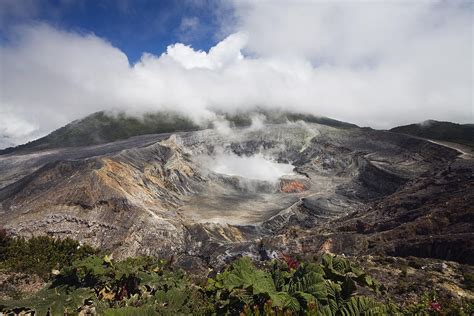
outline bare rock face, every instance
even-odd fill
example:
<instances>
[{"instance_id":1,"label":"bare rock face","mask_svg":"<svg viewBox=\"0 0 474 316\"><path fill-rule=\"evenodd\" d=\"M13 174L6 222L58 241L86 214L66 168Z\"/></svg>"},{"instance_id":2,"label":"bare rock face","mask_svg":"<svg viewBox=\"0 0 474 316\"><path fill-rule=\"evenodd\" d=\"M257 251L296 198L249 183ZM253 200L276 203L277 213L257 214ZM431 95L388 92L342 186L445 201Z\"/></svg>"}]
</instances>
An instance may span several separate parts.
<instances>
[{"instance_id":1,"label":"bare rock face","mask_svg":"<svg viewBox=\"0 0 474 316\"><path fill-rule=\"evenodd\" d=\"M114 253L120 256L139 254L163 255L173 251L182 250L179 240L184 240L184 227L175 219L176 213L170 212L169 208L175 208L179 203L179 196L191 192L191 181L200 181L184 154L165 141L160 144L155 144L143 149L141 153L135 150L126 150L115 155L106 157L97 157L76 161L60 161L47 164L29 176L2 190L2 201L3 215L15 233L28 236L46 234L63 237L69 236L106 249L114 249ZM156 244L162 244L157 248L151 247L143 248L143 244ZM21 210L22 215L18 216L17 210Z\"/></svg>"},{"instance_id":2,"label":"bare rock face","mask_svg":"<svg viewBox=\"0 0 474 316\"><path fill-rule=\"evenodd\" d=\"M267 251L302 252L332 251L357 254L377 252L403 256L420 254L457 260L473 254L473 249L467 239L473 240L472 231L472 165L467 160L460 163L455 150L422 140L387 132L358 129L338 129L317 124L290 124L266 125L263 129L234 129L231 133L221 134L214 130L161 135L148 135L110 144L0 156L0 221L5 228L15 235L30 236L46 234L59 237L70 237L110 251L117 258L135 255L173 256L180 265L198 267L217 266L232 257L243 254L258 256Z\"/></svg>"}]
</instances>

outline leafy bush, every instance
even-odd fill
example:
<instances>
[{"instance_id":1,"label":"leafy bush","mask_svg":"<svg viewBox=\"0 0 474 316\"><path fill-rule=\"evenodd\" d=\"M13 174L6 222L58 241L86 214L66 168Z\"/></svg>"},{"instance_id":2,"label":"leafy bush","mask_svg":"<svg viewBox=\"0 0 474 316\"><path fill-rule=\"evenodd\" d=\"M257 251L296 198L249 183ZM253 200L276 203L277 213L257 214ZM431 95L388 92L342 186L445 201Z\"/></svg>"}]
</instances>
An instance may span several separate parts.
<instances>
[{"instance_id":1,"label":"leafy bush","mask_svg":"<svg viewBox=\"0 0 474 316\"><path fill-rule=\"evenodd\" d=\"M151 306L133 307L127 306L119 309L113 308L109 308L102 311L102 315L107 316L149 316L158 315L158 314L155 309Z\"/></svg>"},{"instance_id":2,"label":"leafy bush","mask_svg":"<svg viewBox=\"0 0 474 316\"><path fill-rule=\"evenodd\" d=\"M456 304L452 304L450 297L447 302L446 300L440 300L435 290L431 290L430 292L425 292L419 297L419 301L406 307L402 310L404 315L423 315L429 316L442 315L471 316L474 312L474 302L471 300L462 299L460 303Z\"/></svg>"},{"instance_id":3,"label":"leafy bush","mask_svg":"<svg viewBox=\"0 0 474 316\"><path fill-rule=\"evenodd\" d=\"M3 269L37 274L50 279L49 285L32 296L0 303L0 314L33 312L37 315L76 315L80 311L94 310L100 315L178 315L187 314L210 315L396 315L404 314L411 315L468 315L474 311L472 301L464 301L459 305L448 303L433 292L425 294L415 303L405 307L401 310L388 301L379 301L385 294L381 285L358 266L344 257L324 255L312 261L302 262L283 254L282 259L255 263L249 257L243 257L226 266L222 271L201 285L192 282L186 273L173 267L169 262L149 257L128 258L122 261L115 261L106 256L99 256L95 250L69 239L59 240L48 237L37 237L29 240L10 238L0 230L0 264ZM472 281L472 275L468 271L464 274L466 286ZM60 268L59 275L49 275L52 268Z\"/></svg>"},{"instance_id":4,"label":"leafy bush","mask_svg":"<svg viewBox=\"0 0 474 316\"><path fill-rule=\"evenodd\" d=\"M262 264L258 267L246 256L235 261L214 277L209 279L204 288L192 283L187 274L180 270L174 270L165 261L147 257L130 258L123 261L114 261L106 256L89 255L65 265L49 287L29 298L6 302L0 310L4 312L34 310L39 315L44 315L49 310L52 315L71 314L77 313L86 301L93 304L99 314L110 315L165 315L188 314L300 315L377 315L397 311L393 306L380 303L371 298L357 295L357 286L366 287L375 293L379 290L377 283L357 267L344 258L324 255L319 262L300 263L287 257L282 260L273 260Z\"/></svg>"},{"instance_id":5,"label":"leafy bush","mask_svg":"<svg viewBox=\"0 0 474 316\"><path fill-rule=\"evenodd\" d=\"M396 313L397 309L394 305L380 303L371 298L362 296L354 296L357 291L357 286L369 287L374 293L378 292L378 283L344 258L324 255L320 264L314 263L300 263L297 268L290 268L285 261L274 260L270 264L258 270L249 258L244 257L237 260L222 273L218 274L214 279L209 279L206 292L213 303L218 314L237 314L241 312L247 315L271 314L281 312L288 314L335 315L375 315Z\"/></svg>"},{"instance_id":6,"label":"leafy bush","mask_svg":"<svg viewBox=\"0 0 474 316\"><path fill-rule=\"evenodd\" d=\"M47 308L57 310L66 307L57 304L50 300L54 292L75 294L79 291L88 291L89 295L83 299L92 299L101 314L112 315L190 314L198 311L202 314L211 308L199 287L193 285L185 273L181 270L175 271L166 266L166 262L148 257L129 258L123 261L112 261L106 256L102 258L96 255L74 261L70 266L64 267L49 288L37 294L34 298L25 300L6 302L4 310L9 311L20 306L36 310L41 314ZM75 311L85 303L81 300L80 304L75 304L73 310ZM57 299L64 301L62 297Z\"/></svg>"},{"instance_id":7,"label":"leafy bush","mask_svg":"<svg viewBox=\"0 0 474 316\"><path fill-rule=\"evenodd\" d=\"M51 315L77 315L77 309L83 305L85 300L93 296L91 289L83 288L72 289L66 286L62 286L54 288L46 288L40 291L33 296L28 298L0 303L0 311L1 311L8 315L14 312L18 314L21 312L25 313L29 311L34 311L35 315L39 315L41 316L50 314Z\"/></svg>"},{"instance_id":8,"label":"leafy bush","mask_svg":"<svg viewBox=\"0 0 474 316\"><path fill-rule=\"evenodd\" d=\"M10 271L36 274L45 279L47 279L52 270L71 265L74 260L81 259L96 253L97 251L89 246L81 246L78 242L68 238L62 240L44 236L34 237L27 240L23 238L11 238L4 233L0 232L0 267Z\"/></svg>"}]
</instances>

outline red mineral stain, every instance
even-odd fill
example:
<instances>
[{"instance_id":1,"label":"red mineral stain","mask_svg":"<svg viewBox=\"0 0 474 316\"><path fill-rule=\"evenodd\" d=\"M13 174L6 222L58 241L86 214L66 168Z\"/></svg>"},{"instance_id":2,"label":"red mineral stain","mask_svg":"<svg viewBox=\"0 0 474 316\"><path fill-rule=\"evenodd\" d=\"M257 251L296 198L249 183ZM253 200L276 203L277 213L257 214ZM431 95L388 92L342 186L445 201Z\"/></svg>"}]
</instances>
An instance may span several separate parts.
<instances>
[{"instance_id":1,"label":"red mineral stain","mask_svg":"<svg viewBox=\"0 0 474 316\"><path fill-rule=\"evenodd\" d=\"M282 192L289 193L296 193L305 191L308 189L308 185L303 181L299 180L294 180L282 179L280 183L280 189Z\"/></svg>"}]
</instances>

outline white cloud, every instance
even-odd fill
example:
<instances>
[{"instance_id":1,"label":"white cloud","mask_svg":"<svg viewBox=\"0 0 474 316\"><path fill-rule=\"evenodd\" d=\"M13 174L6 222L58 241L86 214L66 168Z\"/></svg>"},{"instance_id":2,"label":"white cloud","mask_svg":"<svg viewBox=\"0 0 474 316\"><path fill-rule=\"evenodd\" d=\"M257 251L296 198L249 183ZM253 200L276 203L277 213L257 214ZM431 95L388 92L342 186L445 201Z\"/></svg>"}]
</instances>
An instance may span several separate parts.
<instances>
[{"instance_id":1,"label":"white cloud","mask_svg":"<svg viewBox=\"0 0 474 316\"><path fill-rule=\"evenodd\" d=\"M203 68L214 70L228 65L238 61L243 58L241 51L246 42L246 37L242 34L237 33L229 36L210 49L208 53L201 51L196 51L190 46L179 43L167 47L167 51L160 56L160 60L172 60L174 61L186 69ZM148 55L148 61L155 57L151 55Z\"/></svg>"},{"instance_id":2,"label":"white cloud","mask_svg":"<svg viewBox=\"0 0 474 316\"><path fill-rule=\"evenodd\" d=\"M276 56L283 59L298 57L311 62L315 67L312 73L315 92L313 106L323 110L323 114L333 115L362 124L384 127L420 120L427 117L464 122L473 122L473 102L472 98L473 76L472 61L473 57L472 2L463 1L448 2L442 1L369 1L235 1L238 29L250 35L246 50L260 57ZM332 111L326 111L332 105Z\"/></svg>"},{"instance_id":3,"label":"white cloud","mask_svg":"<svg viewBox=\"0 0 474 316\"><path fill-rule=\"evenodd\" d=\"M39 127L27 121L18 116L16 116L9 111L4 110L0 109L0 148L8 147L20 143L26 142L31 136L30 134L34 132Z\"/></svg>"},{"instance_id":4,"label":"white cloud","mask_svg":"<svg viewBox=\"0 0 474 316\"><path fill-rule=\"evenodd\" d=\"M472 4L459 2L451 3L427 1L413 2L340 2L240 1L234 4L236 24L231 35L206 52L178 43L169 46L162 55L145 54L138 63L130 66L125 54L106 41L91 34L81 34L59 30L43 24L18 29L17 42L1 44L0 113L10 121L18 120L30 127L19 130L4 127L0 131L12 140L21 141L42 135L72 120L102 109L119 109L135 113L160 109L174 109L198 118L208 116L211 109L230 110L250 108L254 106L275 107L306 112L385 129L400 124L422 121L428 118L461 122L473 122L472 71Z\"/></svg>"}]
</instances>

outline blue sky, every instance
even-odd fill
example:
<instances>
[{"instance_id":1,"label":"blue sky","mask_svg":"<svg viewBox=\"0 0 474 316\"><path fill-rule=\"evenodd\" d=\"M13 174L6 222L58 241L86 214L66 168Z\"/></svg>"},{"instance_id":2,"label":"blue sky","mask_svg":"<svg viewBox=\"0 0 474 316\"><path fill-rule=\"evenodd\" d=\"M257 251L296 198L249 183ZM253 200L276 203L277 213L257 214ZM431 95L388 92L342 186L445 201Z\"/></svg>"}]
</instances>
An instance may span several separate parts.
<instances>
[{"instance_id":1,"label":"blue sky","mask_svg":"<svg viewBox=\"0 0 474 316\"><path fill-rule=\"evenodd\" d=\"M219 20L226 9L223 2L207 0L182 0L178 1L166 0L61 0L48 1L42 0L5 0L0 8L4 13L0 13L1 23L1 32L3 40L8 40L12 27L17 25L43 22L61 29L82 33L93 33L99 37L106 39L113 45L121 49L128 57L131 64L139 60L143 52L161 54L168 45L178 42L184 43L200 50L207 50L219 41L218 32Z\"/></svg>"}]
</instances>

